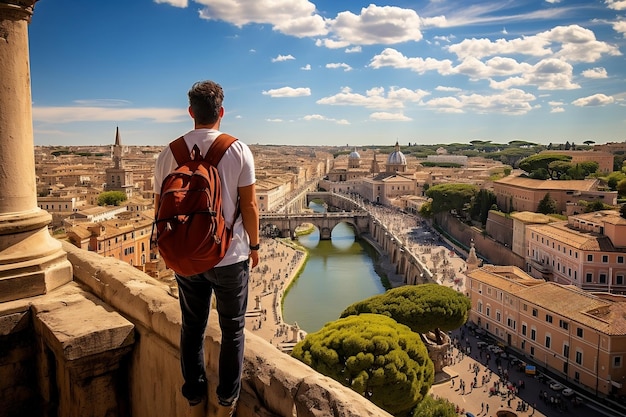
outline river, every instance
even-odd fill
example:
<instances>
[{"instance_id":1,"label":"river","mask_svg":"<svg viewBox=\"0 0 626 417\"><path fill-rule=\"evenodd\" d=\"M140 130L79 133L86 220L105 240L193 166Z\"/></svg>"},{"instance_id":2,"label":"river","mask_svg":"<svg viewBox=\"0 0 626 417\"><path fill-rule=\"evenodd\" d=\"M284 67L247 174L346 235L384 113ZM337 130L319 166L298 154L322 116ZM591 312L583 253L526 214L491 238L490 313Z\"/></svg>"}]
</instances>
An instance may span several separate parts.
<instances>
[{"instance_id":1,"label":"river","mask_svg":"<svg viewBox=\"0 0 626 417\"><path fill-rule=\"evenodd\" d=\"M354 232L350 226L342 222L332 230L332 240L319 241L319 232L316 228L313 233L299 237L299 242L308 249L309 257L302 272L289 288L284 298L283 317L286 323L297 323L300 328L309 333L319 330L328 322L337 320L344 309L353 303L386 291L375 268L375 259L377 255L372 248L355 240Z\"/></svg>"}]
</instances>

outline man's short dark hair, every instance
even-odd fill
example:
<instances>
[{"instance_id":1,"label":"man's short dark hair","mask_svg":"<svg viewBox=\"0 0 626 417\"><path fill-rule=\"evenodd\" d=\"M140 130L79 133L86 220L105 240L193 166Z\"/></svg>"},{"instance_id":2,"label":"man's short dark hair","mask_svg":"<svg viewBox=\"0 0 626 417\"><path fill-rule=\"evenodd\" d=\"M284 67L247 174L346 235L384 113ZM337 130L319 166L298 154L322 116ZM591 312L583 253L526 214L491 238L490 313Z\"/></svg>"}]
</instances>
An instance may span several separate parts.
<instances>
[{"instance_id":1,"label":"man's short dark hair","mask_svg":"<svg viewBox=\"0 0 626 417\"><path fill-rule=\"evenodd\" d=\"M218 84L212 81L207 80L197 82L193 84L188 93L189 100L189 104L193 112L195 120L198 124L214 124L218 119L224 96L222 87Z\"/></svg>"}]
</instances>

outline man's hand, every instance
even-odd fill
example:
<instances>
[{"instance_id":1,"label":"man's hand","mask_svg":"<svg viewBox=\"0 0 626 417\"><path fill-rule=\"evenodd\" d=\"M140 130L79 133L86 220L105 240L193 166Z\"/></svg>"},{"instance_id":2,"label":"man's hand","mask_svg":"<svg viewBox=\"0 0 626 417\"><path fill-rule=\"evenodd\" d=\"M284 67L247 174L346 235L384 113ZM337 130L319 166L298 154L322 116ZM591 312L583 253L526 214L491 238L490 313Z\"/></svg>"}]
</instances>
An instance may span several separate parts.
<instances>
[{"instance_id":1,"label":"man's hand","mask_svg":"<svg viewBox=\"0 0 626 417\"><path fill-rule=\"evenodd\" d=\"M249 258L251 262L251 268L253 268L257 266L259 261L259 255L257 250L252 250L251 252L250 250Z\"/></svg>"}]
</instances>

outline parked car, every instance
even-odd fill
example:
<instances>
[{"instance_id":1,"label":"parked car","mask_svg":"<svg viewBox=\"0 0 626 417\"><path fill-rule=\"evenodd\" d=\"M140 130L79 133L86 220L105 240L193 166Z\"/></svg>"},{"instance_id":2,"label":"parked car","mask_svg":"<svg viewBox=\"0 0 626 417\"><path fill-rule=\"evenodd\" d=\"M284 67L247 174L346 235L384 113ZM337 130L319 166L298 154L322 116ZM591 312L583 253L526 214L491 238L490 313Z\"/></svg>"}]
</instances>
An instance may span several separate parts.
<instances>
[{"instance_id":1,"label":"parked car","mask_svg":"<svg viewBox=\"0 0 626 417\"><path fill-rule=\"evenodd\" d=\"M483 341L478 341L477 343L477 347L480 349L482 349L488 345L488 343Z\"/></svg>"},{"instance_id":2,"label":"parked car","mask_svg":"<svg viewBox=\"0 0 626 417\"><path fill-rule=\"evenodd\" d=\"M575 394L575 392L570 388L564 388L562 391L562 395L566 397L569 397Z\"/></svg>"},{"instance_id":3,"label":"parked car","mask_svg":"<svg viewBox=\"0 0 626 417\"><path fill-rule=\"evenodd\" d=\"M560 391L564 389L565 387L561 384L557 382L554 381L549 384L549 386L550 388L555 391Z\"/></svg>"}]
</instances>

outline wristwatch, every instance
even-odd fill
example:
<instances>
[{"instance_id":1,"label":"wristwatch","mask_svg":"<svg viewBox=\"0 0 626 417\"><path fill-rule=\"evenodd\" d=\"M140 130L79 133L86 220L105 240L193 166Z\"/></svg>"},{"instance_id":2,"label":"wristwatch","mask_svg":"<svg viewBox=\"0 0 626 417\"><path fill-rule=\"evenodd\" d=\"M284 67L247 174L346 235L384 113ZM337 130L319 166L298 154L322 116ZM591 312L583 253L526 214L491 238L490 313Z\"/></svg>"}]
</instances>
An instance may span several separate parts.
<instances>
[{"instance_id":1,"label":"wristwatch","mask_svg":"<svg viewBox=\"0 0 626 417\"><path fill-rule=\"evenodd\" d=\"M260 244L258 243L255 245L249 245L249 249L254 251L258 251L260 247Z\"/></svg>"}]
</instances>

